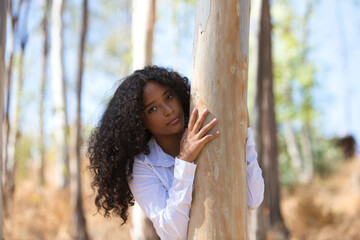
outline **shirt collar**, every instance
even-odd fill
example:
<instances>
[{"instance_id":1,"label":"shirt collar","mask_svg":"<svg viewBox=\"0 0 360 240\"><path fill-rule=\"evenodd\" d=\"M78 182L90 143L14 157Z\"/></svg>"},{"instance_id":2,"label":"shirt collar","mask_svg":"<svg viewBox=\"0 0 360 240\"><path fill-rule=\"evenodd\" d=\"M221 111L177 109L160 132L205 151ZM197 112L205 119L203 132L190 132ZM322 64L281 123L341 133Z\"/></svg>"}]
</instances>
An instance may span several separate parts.
<instances>
[{"instance_id":1,"label":"shirt collar","mask_svg":"<svg viewBox=\"0 0 360 240\"><path fill-rule=\"evenodd\" d=\"M155 166L166 167L170 167L174 165L175 161L175 159L171 156L164 152L162 148L159 146L154 137L153 137L149 140L148 144L150 152L150 154L145 156L144 162L151 165Z\"/></svg>"}]
</instances>

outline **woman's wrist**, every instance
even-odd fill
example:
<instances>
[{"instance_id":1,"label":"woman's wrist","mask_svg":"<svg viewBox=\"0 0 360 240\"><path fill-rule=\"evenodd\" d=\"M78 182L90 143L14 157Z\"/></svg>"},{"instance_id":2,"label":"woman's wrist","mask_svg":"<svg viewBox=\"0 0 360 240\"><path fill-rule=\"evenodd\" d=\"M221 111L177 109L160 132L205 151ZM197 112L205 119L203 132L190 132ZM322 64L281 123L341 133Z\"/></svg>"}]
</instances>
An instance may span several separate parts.
<instances>
[{"instance_id":1,"label":"woman's wrist","mask_svg":"<svg viewBox=\"0 0 360 240\"><path fill-rule=\"evenodd\" d=\"M188 154L181 153L181 151L177 157L178 159L188 162L192 163L194 161L191 161L187 155Z\"/></svg>"}]
</instances>

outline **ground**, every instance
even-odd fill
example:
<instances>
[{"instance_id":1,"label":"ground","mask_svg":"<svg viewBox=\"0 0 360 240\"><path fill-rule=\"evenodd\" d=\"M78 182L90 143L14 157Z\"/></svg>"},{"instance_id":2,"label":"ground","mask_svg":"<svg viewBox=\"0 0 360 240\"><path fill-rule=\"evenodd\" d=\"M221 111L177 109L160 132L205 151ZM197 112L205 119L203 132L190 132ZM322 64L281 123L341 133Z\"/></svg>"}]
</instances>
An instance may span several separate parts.
<instances>
[{"instance_id":1,"label":"ground","mask_svg":"<svg viewBox=\"0 0 360 240\"><path fill-rule=\"evenodd\" d=\"M355 240L360 239L360 158L355 158L341 165L335 174L325 179L315 178L310 186L298 186L290 192L283 191L281 207L285 223L290 232L292 240L312 239L321 240ZM71 239L69 232L71 211L69 190L56 191L51 180L52 165L48 165L47 185L43 187L37 186L38 178L36 171L29 173L28 177L18 180L13 202L10 207L4 222L4 229L5 239L14 240L40 240L44 239L59 240ZM130 222L121 226L121 220L114 217L107 219L98 214L94 205L94 195L90 187L90 178L84 165L83 170L83 183L84 209L87 221L87 226L90 237L94 240L115 240L129 239Z\"/></svg>"}]
</instances>

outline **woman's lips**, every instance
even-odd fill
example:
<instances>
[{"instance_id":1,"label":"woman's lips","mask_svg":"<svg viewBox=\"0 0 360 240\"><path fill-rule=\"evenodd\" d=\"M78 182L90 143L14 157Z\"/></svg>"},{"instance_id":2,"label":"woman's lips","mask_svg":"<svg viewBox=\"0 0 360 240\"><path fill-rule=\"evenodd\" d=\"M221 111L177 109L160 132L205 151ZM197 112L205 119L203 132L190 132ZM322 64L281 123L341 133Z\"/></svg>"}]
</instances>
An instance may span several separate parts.
<instances>
[{"instance_id":1,"label":"woman's lips","mask_svg":"<svg viewBox=\"0 0 360 240\"><path fill-rule=\"evenodd\" d=\"M177 123L179 121L180 117L181 116L177 116L177 117L171 120L167 125L173 125Z\"/></svg>"}]
</instances>

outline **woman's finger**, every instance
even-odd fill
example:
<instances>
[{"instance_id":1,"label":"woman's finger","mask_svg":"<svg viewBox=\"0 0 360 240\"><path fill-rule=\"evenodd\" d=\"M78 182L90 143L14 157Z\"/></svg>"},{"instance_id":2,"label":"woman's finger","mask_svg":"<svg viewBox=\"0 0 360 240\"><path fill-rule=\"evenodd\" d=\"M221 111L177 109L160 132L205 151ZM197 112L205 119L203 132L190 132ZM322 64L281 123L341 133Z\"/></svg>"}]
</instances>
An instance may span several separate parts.
<instances>
[{"instance_id":1,"label":"woman's finger","mask_svg":"<svg viewBox=\"0 0 360 240\"><path fill-rule=\"evenodd\" d=\"M197 113L198 111L195 107L192 112L189 120L188 127L189 131L192 131L194 127L195 121L196 123Z\"/></svg>"},{"instance_id":2,"label":"woman's finger","mask_svg":"<svg viewBox=\"0 0 360 240\"><path fill-rule=\"evenodd\" d=\"M216 125L217 121L217 120L215 117L213 120L206 125L199 131L198 136L201 138L202 137Z\"/></svg>"},{"instance_id":3,"label":"woman's finger","mask_svg":"<svg viewBox=\"0 0 360 240\"><path fill-rule=\"evenodd\" d=\"M198 133L199 132L202 125L203 124L208 113L208 110L206 109L204 109L202 113L197 120L194 125L193 131L194 129L195 133Z\"/></svg>"},{"instance_id":4,"label":"woman's finger","mask_svg":"<svg viewBox=\"0 0 360 240\"><path fill-rule=\"evenodd\" d=\"M210 134L203 137L201 140L202 143L205 144L207 143L218 136L220 133L221 132L217 131L213 134Z\"/></svg>"}]
</instances>

